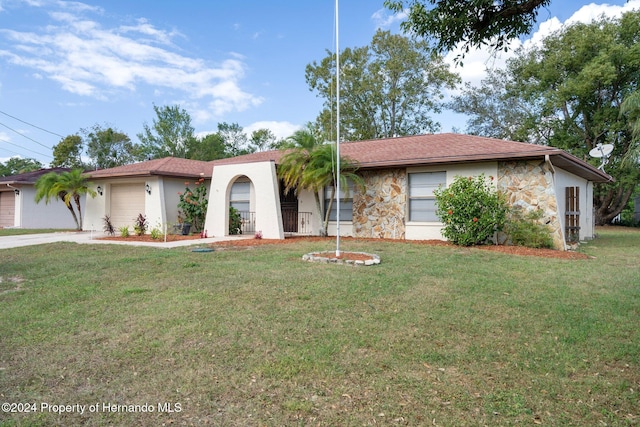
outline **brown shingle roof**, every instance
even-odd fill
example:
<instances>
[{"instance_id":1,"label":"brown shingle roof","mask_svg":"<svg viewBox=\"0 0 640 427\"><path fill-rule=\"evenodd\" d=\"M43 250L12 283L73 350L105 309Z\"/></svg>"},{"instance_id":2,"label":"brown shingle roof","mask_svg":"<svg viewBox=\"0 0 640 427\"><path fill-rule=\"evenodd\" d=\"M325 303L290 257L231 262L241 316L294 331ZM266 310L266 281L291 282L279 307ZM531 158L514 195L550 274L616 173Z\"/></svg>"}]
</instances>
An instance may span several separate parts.
<instances>
[{"instance_id":1,"label":"brown shingle roof","mask_svg":"<svg viewBox=\"0 0 640 427\"><path fill-rule=\"evenodd\" d=\"M3 177L0 177L0 183L5 184L33 184L42 176L48 173L53 172L59 173L66 172L70 171L70 168L56 167L54 168L48 168L40 169L35 171Z\"/></svg>"},{"instance_id":2,"label":"brown shingle roof","mask_svg":"<svg viewBox=\"0 0 640 427\"><path fill-rule=\"evenodd\" d=\"M612 179L609 175L558 148L463 134L446 133L444 134L433 134L343 143L340 145L341 155L357 162L361 169L366 169L390 167L449 164L488 161L500 161L532 159L544 159L548 154L553 164L577 175L596 182L606 182ZM217 165L272 161L279 162L285 152L279 151L269 151L210 162L213 166Z\"/></svg>"},{"instance_id":3,"label":"brown shingle roof","mask_svg":"<svg viewBox=\"0 0 640 427\"><path fill-rule=\"evenodd\" d=\"M184 178L211 177L212 169L209 162L179 158L167 157L117 167L88 172L88 175L92 178L103 178L133 176L148 176L157 175L179 177Z\"/></svg>"},{"instance_id":4,"label":"brown shingle roof","mask_svg":"<svg viewBox=\"0 0 640 427\"><path fill-rule=\"evenodd\" d=\"M558 148L455 133L445 133L372 140L344 143L340 145L341 155L357 162L362 169L427 165L438 165L490 161L501 161L550 158L553 164L577 175L596 182L605 182L613 180L610 176L587 163ZM211 177L213 169L216 165L250 163L266 161L274 161L277 165L286 151L274 150L207 162L169 157L108 169L90 172L91 178L162 175L180 177Z\"/></svg>"}]
</instances>

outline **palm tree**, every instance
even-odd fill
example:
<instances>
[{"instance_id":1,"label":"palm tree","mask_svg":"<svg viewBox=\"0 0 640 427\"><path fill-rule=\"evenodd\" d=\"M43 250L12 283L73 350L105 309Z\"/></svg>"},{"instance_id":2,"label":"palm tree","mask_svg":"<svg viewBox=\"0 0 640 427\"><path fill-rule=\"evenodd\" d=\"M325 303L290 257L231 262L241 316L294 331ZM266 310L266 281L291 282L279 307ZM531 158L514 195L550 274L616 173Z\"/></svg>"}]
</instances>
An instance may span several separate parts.
<instances>
[{"instance_id":1,"label":"palm tree","mask_svg":"<svg viewBox=\"0 0 640 427\"><path fill-rule=\"evenodd\" d=\"M71 213L76 224L77 230L82 230L82 223L81 196L85 194L95 197L96 192L91 189L92 184L88 180L82 169L74 169L70 171L60 173L52 172L48 173L39 178L35 183L36 193L35 199L38 204L43 198L47 204L53 199L58 199L63 201ZM77 215L72 202L73 201L77 209Z\"/></svg>"},{"instance_id":2,"label":"palm tree","mask_svg":"<svg viewBox=\"0 0 640 427\"><path fill-rule=\"evenodd\" d=\"M283 157L278 168L278 174L285 186L285 194L292 190L298 191L302 189L310 191L314 194L317 210L325 217L320 231L320 235L326 235L330 214L338 185L336 185L335 166L335 144L323 144L313 133L307 130L299 130L289 139L297 144ZM347 180L352 180L357 187L364 188L364 183L361 177L355 173L357 165L349 159L340 157L341 169L339 180L340 187L347 188ZM328 208L325 213L320 195L323 188L329 185L333 186Z\"/></svg>"}]
</instances>

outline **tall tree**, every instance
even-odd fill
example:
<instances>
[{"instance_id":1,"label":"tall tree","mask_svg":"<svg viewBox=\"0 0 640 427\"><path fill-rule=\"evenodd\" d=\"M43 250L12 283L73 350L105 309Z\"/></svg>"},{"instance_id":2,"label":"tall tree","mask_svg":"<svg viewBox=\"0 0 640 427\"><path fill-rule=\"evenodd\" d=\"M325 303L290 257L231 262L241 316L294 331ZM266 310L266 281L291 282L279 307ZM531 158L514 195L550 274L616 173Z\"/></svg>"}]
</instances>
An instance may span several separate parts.
<instances>
[{"instance_id":1,"label":"tall tree","mask_svg":"<svg viewBox=\"0 0 640 427\"><path fill-rule=\"evenodd\" d=\"M475 87L468 82L460 95L454 96L449 106L454 111L468 116L466 132L470 134L502 139L542 144L549 144L549 131L545 128L533 125L541 115L540 105L526 100L514 93L517 89L515 78L509 70L501 69L493 69L488 71L487 76Z\"/></svg>"},{"instance_id":2,"label":"tall tree","mask_svg":"<svg viewBox=\"0 0 640 427\"><path fill-rule=\"evenodd\" d=\"M144 131L137 135L142 145L142 152L145 158L159 158L171 156L175 157L186 158L189 146L195 142L194 129L191 124L191 118L187 111L177 105L159 107L155 105L153 106L156 116L151 127L146 124L143 125Z\"/></svg>"},{"instance_id":3,"label":"tall tree","mask_svg":"<svg viewBox=\"0 0 640 427\"><path fill-rule=\"evenodd\" d=\"M73 134L75 135L70 135L62 139L58 144L53 147L53 159L50 164L53 167L84 168L87 168L82 159L83 147L83 141L79 134Z\"/></svg>"},{"instance_id":4,"label":"tall tree","mask_svg":"<svg viewBox=\"0 0 640 427\"><path fill-rule=\"evenodd\" d=\"M196 138L188 148L187 158L195 160L209 161L228 157L224 139L217 133L212 133L200 138Z\"/></svg>"},{"instance_id":5,"label":"tall tree","mask_svg":"<svg viewBox=\"0 0 640 427\"><path fill-rule=\"evenodd\" d=\"M575 24L545 39L541 46L522 51L507 65L511 82L508 96L503 103L498 94L489 102L502 102L502 112L521 102L536 112L518 123L517 133L521 135L539 135L540 141L564 149L581 158L587 158L590 150L600 144L613 144L615 148L605 169L617 182L595 186L594 197L597 224L608 223L624 209L640 180L640 169L637 162L623 162L631 153L638 152L640 141L633 134L632 127L637 116L633 106L640 79L640 13L634 10L616 19L603 18L590 24ZM474 117L486 124L492 123L490 115L478 109ZM628 109L620 109L625 101ZM600 160L591 160L596 166Z\"/></svg>"},{"instance_id":6,"label":"tall tree","mask_svg":"<svg viewBox=\"0 0 640 427\"><path fill-rule=\"evenodd\" d=\"M4 163L0 162L0 176L4 177L33 171L41 169L43 166L40 162L34 159L30 158L12 157Z\"/></svg>"},{"instance_id":7,"label":"tall tree","mask_svg":"<svg viewBox=\"0 0 640 427\"><path fill-rule=\"evenodd\" d=\"M110 127L104 128L96 123L93 127L86 129L82 129L86 140L87 154L92 160L96 168L102 169L114 167L132 163L140 158L140 152L139 147L132 143L128 135Z\"/></svg>"},{"instance_id":8,"label":"tall tree","mask_svg":"<svg viewBox=\"0 0 640 427\"><path fill-rule=\"evenodd\" d=\"M457 45L462 44L463 56L472 48L483 48L488 45L493 50L506 49L509 41L521 35L530 33L536 21L537 15L540 9L549 5L552 0L385 0L385 6L396 13L402 12L407 14L407 18L400 26L407 33L434 40L436 52L442 53L453 50Z\"/></svg>"},{"instance_id":9,"label":"tall tree","mask_svg":"<svg viewBox=\"0 0 640 427\"><path fill-rule=\"evenodd\" d=\"M63 201L71 213L76 224L77 230L82 230L83 219L81 205L81 195L89 195L94 198L96 194L91 188L92 184L88 180L82 169L72 169L71 171L59 173L53 172L48 173L39 178L35 184L36 194L35 199L37 203L44 199L47 204L53 199L58 199Z\"/></svg>"},{"instance_id":10,"label":"tall tree","mask_svg":"<svg viewBox=\"0 0 640 427\"><path fill-rule=\"evenodd\" d=\"M248 144L248 139L242 127L236 123L229 124L229 123L224 122L218 124L218 133L223 140L226 147L226 152L228 157L233 157L246 154L253 152Z\"/></svg>"},{"instance_id":11,"label":"tall tree","mask_svg":"<svg viewBox=\"0 0 640 427\"><path fill-rule=\"evenodd\" d=\"M444 88L453 89L458 84L459 78L440 57L432 54L424 41L417 41L385 31L377 31L370 46L343 50L340 54L341 64L340 76L341 82L340 94L341 104L341 134L345 140L358 140L391 137L437 131L440 126L430 115L441 112ZM325 133L331 136L335 127L334 109L336 98L336 55L328 51L328 55L319 64L315 62L306 66L306 80L311 90L317 91L317 95L325 100L324 107L317 120Z\"/></svg>"},{"instance_id":12,"label":"tall tree","mask_svg":"<svg viewBox=\"0 0 640 427\"><path fill-rule=\"evenodd\" d=\"M340 156L341 168L339 177L335 168L335 161L336 157L335 144L324 144L307 130L298 130L289 140L297 144L282 158L278 168L278 174L285 187L284 192L304 190L311 191L314 195L317 210L323 218L323 223L320 231L320 235L326 235L333 202L335 198L336 188L347 188L347 179L362 188L364 184L362 178L356 174L357 165L347 157ZM325 186L329 185L333 188L328 208L325 212L320 195Z\"/></svg>"},{"instance_id":13,"label":"tall tree","mask_svg":"<svg viewBox=\"0 0 640 427\"><path fill-rule=\"evenodd\" d=\"M274 148L276 141L276 137L273 132L268 129L263 128L253 131L249 140L249 150L256 152L266 151Z\"/></svg>"}]
</instances>

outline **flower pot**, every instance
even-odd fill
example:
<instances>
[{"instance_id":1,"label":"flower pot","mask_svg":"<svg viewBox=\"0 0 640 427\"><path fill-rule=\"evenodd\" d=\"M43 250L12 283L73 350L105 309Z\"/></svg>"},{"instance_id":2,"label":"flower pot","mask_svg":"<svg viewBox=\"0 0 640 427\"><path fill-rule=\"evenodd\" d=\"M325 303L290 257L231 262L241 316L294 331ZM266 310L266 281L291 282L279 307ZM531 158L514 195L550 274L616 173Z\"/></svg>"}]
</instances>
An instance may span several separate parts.
<instances>
[{"instance_id":1,"label":"flower pot","mask_svg":"<svg viewBox=\"0 0 640 427\"><path fill-rule=\"evenodd\" d=\"M191 224L189 223L183 223L182 226L182 235L189 235L190 231Z\"/></svg>"}]
</instances>

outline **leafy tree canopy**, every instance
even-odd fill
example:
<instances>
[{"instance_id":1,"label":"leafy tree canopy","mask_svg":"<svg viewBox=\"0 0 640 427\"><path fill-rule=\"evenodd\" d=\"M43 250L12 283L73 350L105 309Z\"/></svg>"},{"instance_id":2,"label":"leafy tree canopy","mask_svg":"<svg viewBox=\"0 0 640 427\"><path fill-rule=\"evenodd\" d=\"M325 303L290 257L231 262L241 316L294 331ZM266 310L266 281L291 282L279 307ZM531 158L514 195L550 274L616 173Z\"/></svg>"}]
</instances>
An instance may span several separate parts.
<instances>
[{"instance_id":1,"label":"leafy tree canopy","mask_svg":"<svg viewBox=\"0 0 640 427\"><path fill-rule=\"evenodd\" d=\"M58 144L53 147L53 159L50 164L53 167L84 168L88 167L82 162L83 145L83 141L80 135L74 134L75 135L70 135L62 139Z\"/></svg>"},{"instance_id":2,"label":"leafy tree canopy","mask_svg":"<svg viewBox=\"0 0 640 427\"><path fill-rule=\"evenodd\" d=\"M599 144L614 144L614 150L605 171L617 179L615 183L597 186L594 192L597 224L608 223L624 209L640 180L640 169L637 162L628 159L637 159L640 142L636 129L640 115L638 96L640 71L640 12L634 10L616 19L603 18L590 24L575 24L545 39L541 46L519 51L508 67L502 84L491 75L480 88L468 88L462 96L454 102L458 110L472 115L471 131L483 134L494 125L496 116L505 122L498 128L502 135L489 135L518 139L545 144L564 149L580 158L588 159L588 152ZM518 108L518 112L509 115L508 110ZM601 160L589 159L597 167Z\"/></svg>"},{"instance_id":3,"label":"leafy tree canopy","mask_svg":"<svg viewBox=\"0 0 640 427\"><path fill-rule=\"evenodd\" d=\"M0 162L0 176L10 176L23 173L34 171L43 168L43 165L38 161L32 158L28 158L12 157L4 163Z\"/></svg>"},{"instance_id":4,"label":"leafy tree canopy","mask_svg":"<svg viewBox=\"0 0 640 427\"><path fill-rule=\"evenodd\" d=\"M432 54L424 41L417 41L385 31L377 31L370 46L344 49L340 54L340 114L341 136L346 140L360 140L391 137L437 131L440 125L432 119L431 114L441 112L444 88L454 89L460 78L451 72L441 57ZM306 66L306 80L311 90L317 92L317 96L324 99L324 109L317 119L318 125L330 139L334 139L336 92L336 53L328 52L327 56L319 63L314 62Z\"/></svg>"},{"instance_id":5,"label":"leafy tree canopy","mask_svg":"<svg viewBox=\"0 0 640 427\"><path fill-rule=\"evenodd\" d=\"M87 153L95 167L101 169L115 167L132 163L140 159L140 150L138 146L132 143L128 135L110 127L104 128L97 124L90 128L83 130L87 149Z\"/></svg>"},{"instance_id":6,"label":"leafy tree canopy","mask_svg":"<svg viewBox=\"0 0 640 427\"><path fill-rule=\"evenodd\" d=\"M159 107L155 105L153 106L156 116L151 127L146 122L143 126L143 132L137 135L142 145L142 152L146 158L159 158L171 156L174 157L186 158L189 147L195 140L194 129L191 123L191 118L187 111L177 105Z\"/></svg>"},{"instance_id":7,"label":"leafy tree canopy","mask_svg":"<svg viewBox=\"0 0 640 427\"><path fill-rule=\"evenodd\" d=\"M536 21L537 15L540 9L549 5L552 0L385 0L385 6L396 13L405 11L408 19L401 24L402 30L435 41L435 51L442 53L453 50L457 45L462 44L463 56L472 48L482 48L486 46L496 50L506 49L509 41L521 35L530 33Z\"/></svg>"}]
</instances>

